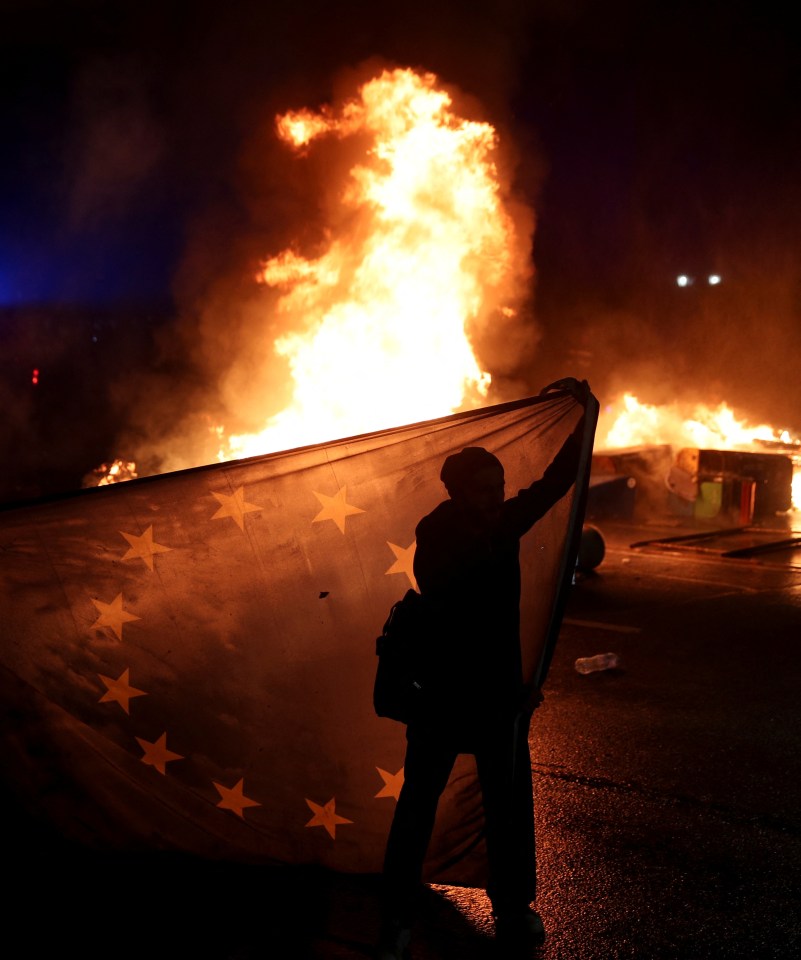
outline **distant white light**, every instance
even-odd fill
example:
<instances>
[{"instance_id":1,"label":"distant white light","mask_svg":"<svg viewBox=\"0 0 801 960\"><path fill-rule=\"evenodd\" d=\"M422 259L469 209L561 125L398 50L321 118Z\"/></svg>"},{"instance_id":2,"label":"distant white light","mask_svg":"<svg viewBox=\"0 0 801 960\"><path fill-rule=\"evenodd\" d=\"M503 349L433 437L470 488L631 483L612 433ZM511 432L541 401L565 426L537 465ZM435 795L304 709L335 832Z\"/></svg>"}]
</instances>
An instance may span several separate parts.
<instances>
[{"instance_id":1,"label":"distant white light","mask_svg":"<svg viewBox=\"0 0 801 960\"><path fill-rule=\"evenodd\" d=\"M711 274L708 278L709 285L719 285L722 281L722 277L717 274Z\"/></svg>"},{"instance_id":2,"label":"distant white light","mask_svg":"<svg viewBox=\"0 0 801 960\"><path fill-rule=\"evenodd\" d=\"M692 282L692 279L686 275L682 274L677 277L676 283L677 281L678 286L683 287L689 286Z\"/></svg>"}]
</instances>

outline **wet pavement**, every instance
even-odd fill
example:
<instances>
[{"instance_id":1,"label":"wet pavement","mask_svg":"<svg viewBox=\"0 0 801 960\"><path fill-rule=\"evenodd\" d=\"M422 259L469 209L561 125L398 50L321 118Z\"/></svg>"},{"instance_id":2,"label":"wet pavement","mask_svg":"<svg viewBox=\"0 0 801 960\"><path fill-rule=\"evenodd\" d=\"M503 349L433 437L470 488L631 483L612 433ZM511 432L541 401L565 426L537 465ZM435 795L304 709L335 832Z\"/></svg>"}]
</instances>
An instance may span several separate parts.
<instances>
[{"instance_id":1,"label":"wet pavement","mask_svg":"<svg viewBox=\"0 0 801 960\"><path fill-rule=\"evenodd\" d=\"M538 904L549 935L536 956L545 960L721 960L801 957L801 567L796 550L730 559L717 552L632 545L683 531L599 523L607 548L602 564L574 585L541 708L535 714L531 734L540 884ZM130 860L65 857L56 840L39 832L5 873L13 891L6 901L8 915L31 956L53 951L98 956L365 960L378 930L377 878L312 871L185 863L179 858ZM486 960L497 957L487 901L480 889L430 887L412 949L412 960ZM582 676L572 666L578 657L609 651L619 654L619 668Z\"/></svg>"},{"instance_id":2,"label":"wet pavement","mask_svg":"<svg viewBox=\"0 0 801 960\"><path fill-rule=\"evenodd\" d=\"M725 560L703 553L632 550L627 545L647 538L609 528L608 554L595 574L576 585L546 689L546 702L533 724L532 737L540 844L541 888L540 907L551 935L542 956L571 958L624 957L677 958L794 957L801 955L801 810L799 806L801 722L801 570L763 554L763 561ZM580 677L571 666L576 657L608 649L621 655L620 670Z\"/></svg>"}]
</instances>

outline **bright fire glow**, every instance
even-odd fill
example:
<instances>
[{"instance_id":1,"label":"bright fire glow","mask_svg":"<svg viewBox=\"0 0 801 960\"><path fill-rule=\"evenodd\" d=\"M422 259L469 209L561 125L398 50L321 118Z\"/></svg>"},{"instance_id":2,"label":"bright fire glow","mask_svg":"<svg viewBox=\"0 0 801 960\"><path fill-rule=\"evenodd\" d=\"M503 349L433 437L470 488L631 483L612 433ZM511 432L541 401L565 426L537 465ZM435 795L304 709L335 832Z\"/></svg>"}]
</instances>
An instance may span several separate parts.
<instances>
[{"instance_id":1,"label":"bright fire glow","mask_svg":"<svg viewBox=\"0 0 801 960\"><path fill-rule=\"evenodd\" d=\"M110 464L103 464L96 468L89 477L85 478L85 486L104 486L137 478L136 463L117 459Z\"/></svg>"},{"instance_id":2,"label":"bright fire glow","mask_svg":"<svg viewBox=\"0 0 801 960\"><path fill-rule=\"evenodd\" d=\"M741 450L763 452L776 452L776 445L781 445L794 461L792 489L793 509L801 509L801 440L765 424L752 426L739 417L724 403L716 407L698 404L691 408L678 403L658 406L641 403L632 394L626 393L615 403L605 408L600 416L595 445L596 449L617 449L652 444L669 444L676 450L686 447L725 450Z\"/></svg>"},{"instance_id":3,"label":"bright fire glow","mask_svg":"<svg viewBox=\"0 0 801 960\"><path fill-rule=\"evenodd\" d=\"M399 69L385 72L361 86L356 97L337 109L293 111L277 118L277 135L302 156L321 138L334 138L351 157L360 150L338 187L339 204L319 255L309 258L290 248L265 261L257 279L279 293L273 309L286 320L286 334L265 346L286 359L293 384L293 399L283 411L267 419L260 433L227 437L221 458L249 456L435 417L483 402L491 379L475 358L468 334L472 324L512 315L526 290L530 267L528 245L518 239L497 166L496 132L490 124L461 118L434 75Z\"/></svg>"}]
</instances>

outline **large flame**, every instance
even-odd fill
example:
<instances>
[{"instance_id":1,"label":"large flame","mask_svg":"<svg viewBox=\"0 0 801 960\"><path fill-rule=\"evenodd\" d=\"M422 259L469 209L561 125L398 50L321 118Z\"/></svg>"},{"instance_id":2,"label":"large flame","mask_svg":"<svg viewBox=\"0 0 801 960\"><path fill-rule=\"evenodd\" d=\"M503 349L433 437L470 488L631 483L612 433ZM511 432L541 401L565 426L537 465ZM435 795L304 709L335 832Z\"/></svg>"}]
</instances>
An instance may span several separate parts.
<instances>
[{"instance_id":1,"label":"large flame","mask_svg":"<svg viewBox=\"0 0 801 960\"><path fill-rule=\"evenodd\" d=\"M340 186L340 207L323 253L311 259L290 248L264 262L259 280L280 292L275 309L285 317L287 332L273 346L287 361L294 386L292 401L256 434L225 437L220 458L247 456L426 419L482 402L491 380L475 358L468 335L472 322L512 316L531 269L525 243L518 242L498 172L496 132L490 124L460 118L435 76L397 68L368 81L341 109L301 110L277 117L278 135L301 156L321 137L333 138L363 150Z\"/></svg>"},{"instance_id":2,"label":"large flame","mask_svg":"<svg viewBox=\"0 0 801 960\"><path fill-rule=\"evenodd\" d=\"M625 448L657 443L668 443L675 449L690 447L705 449L785 452L793 461L792 503L794 509L801 509L801 441L786 430L778 430L766 424L750 425L745 417L737 417L725 402L713 407L700 403L688 408L686 404L675 403L658 406L639 402L633 394L626 393L614 403L604 408L599 423L596 441L596 449Z\"/></svg>"}]
</instances>

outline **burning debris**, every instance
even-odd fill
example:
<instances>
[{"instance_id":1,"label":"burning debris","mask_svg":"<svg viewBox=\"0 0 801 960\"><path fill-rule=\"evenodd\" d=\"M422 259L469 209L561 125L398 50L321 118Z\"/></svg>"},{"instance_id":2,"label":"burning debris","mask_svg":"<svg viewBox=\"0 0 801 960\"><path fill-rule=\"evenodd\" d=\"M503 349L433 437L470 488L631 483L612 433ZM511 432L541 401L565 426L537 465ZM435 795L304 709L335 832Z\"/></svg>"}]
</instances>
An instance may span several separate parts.
<instances>
[{"instance_id":1,"label":"burning debris","mask_svg":"<svg viewBox=\"0 0 801 960\"><path fill-rule=\"evenodd\" d=\"M110 464L102 464L94 469L82 479L82 488L98 487L131 480L137 478L136 466L135 462L125 461L117 459Z\"/></svg>"},{"instance_id":2,"label":"burning debris","mask_svg":"<svg viewBox=\"0 0 801 960\"><path fill-rule=\"evenodd\" d=\"M600 451L592 459L596 486L628 476L637 487L641 508L650 513L659 512L705 520L717 517L744 524L801 509L801 441L764 424L751 428L745 419L738 419L725 403L713 408L698 404L690 412L678 404L659 406L640 404L632 394L625 394L618 403L605 411L598 433ZM629 516L633 510L630 499L625 506Z\"/></svg>"},{"instance_id":3,"label":"burning debris","mask_svg":"<svg viewBox=\"0 0 801 960\"><path fill-rule=\"evenodd\" d=\"M792 506L793 461L783 454L711 449L683 448L678 453L667 479L668 488L679 500L688 503L687 511L700 518L711 518L721 514L735 518L741 523L748 524L753 519L764 519L789 510Z\"/></svg>"}]
</instances>

